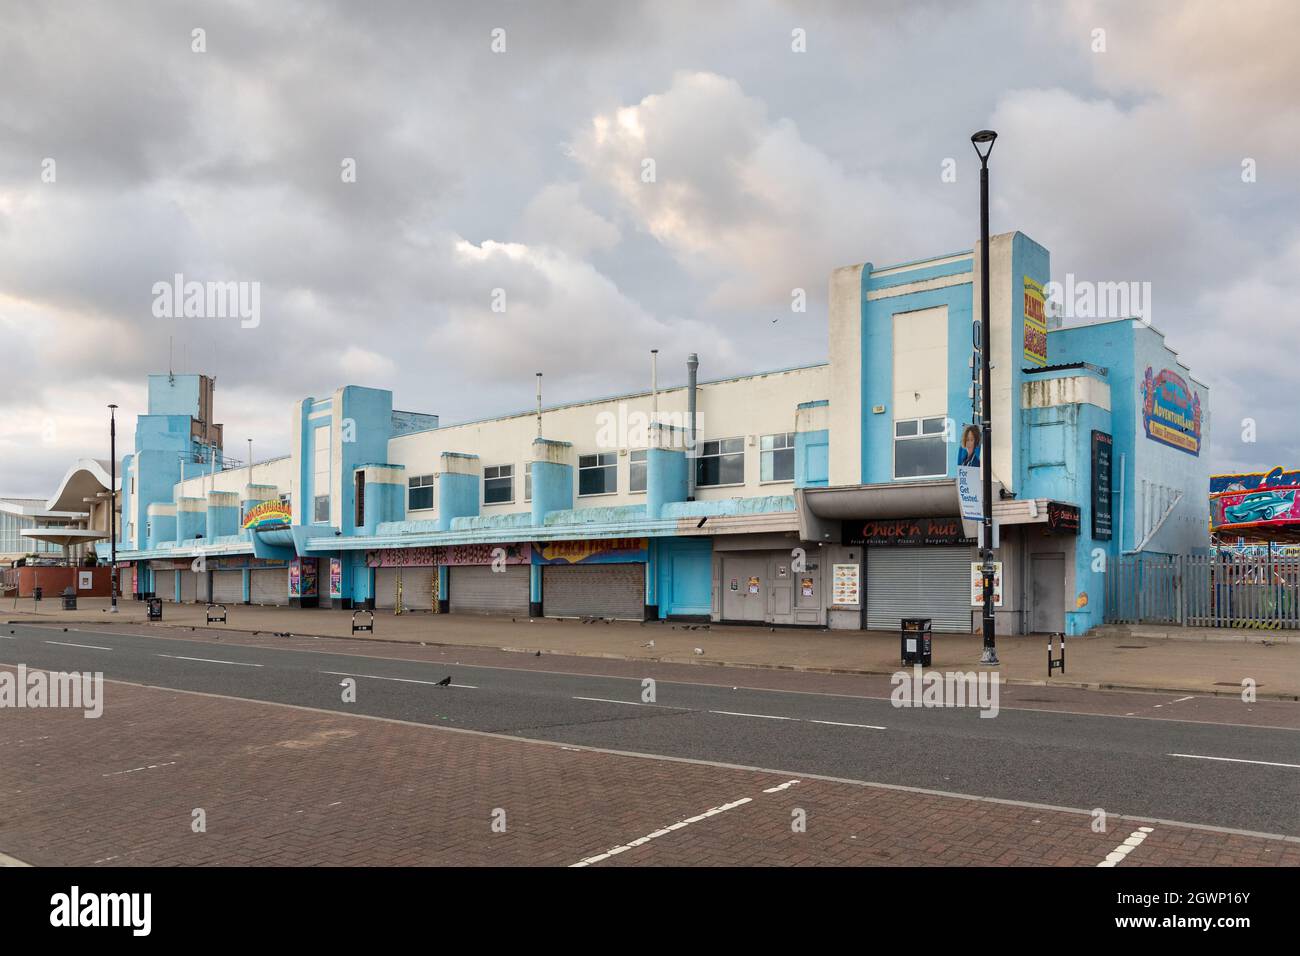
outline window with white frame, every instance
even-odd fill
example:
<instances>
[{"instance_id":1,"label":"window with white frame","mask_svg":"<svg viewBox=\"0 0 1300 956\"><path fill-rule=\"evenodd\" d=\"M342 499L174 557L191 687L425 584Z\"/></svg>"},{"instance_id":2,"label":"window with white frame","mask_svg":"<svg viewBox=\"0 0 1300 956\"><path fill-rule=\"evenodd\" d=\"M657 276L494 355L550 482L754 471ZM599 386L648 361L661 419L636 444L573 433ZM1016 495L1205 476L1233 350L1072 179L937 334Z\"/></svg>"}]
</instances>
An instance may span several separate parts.
<instances>
[{"instance_id":1,"label":"window with white frame","mask_svg":"<svg viewBox=\"0 0 1300 956\"><path fill-rule=\"evenodd\" d=\"M329 425L315 427L313 434L313 523L328 523L330 519L331 472L331 431Z\"/></svg>"},{"instance_id":2,"label":"window with white frame","mask_svg":"<svg viewBox=\"0 0 1300 956\"><path fill-rule=\"evenodd\" d=\"M408 477L408 511L427 510L434 508L434 474Z\"/></svg>"},{"instance_id":3,"label":"window with white frame","mask_svg":"<svg viewBox=\"0 0 1300 956\"><path fill-rule=\"evenodd\" d=\"M610 494L617 492L617 454L613 452L579 456L579 496Z\"/></svg>"},{"instance_id":4,"label":"window with white frame","mask_svg":"<svg viewBox=\"0 0 1300 956\"><path fill-rule=\"evenodd\" d=\"M794 474L794 433L781 433L761 437L761 463L760 480L765 482L793 480Z\"/></svg>"},{"instance_id":5,"label":"window with white frame","mask_svg":"<svg viewBox=\"0 0 1300 956\"><path fill-rule=\"evenodd\" d=\"M944 477L947 472L947 443L944 438L944 417L931 417L896 421L894 445L894 479Z\"/></svg>"},{"instance_id":6,"label":"window with white frame","mask_svg":"<svg viewBox=\"0 0 1300 956\"><path fill-rule=\"evenodd\" d=\"M484 468L484 504L508 503L514 501L513 488L513 465L499 465Z\"/></svg>"},{"instance_id":7,"label":"window with white frame","mask_svg":"<svg viewBox=\"0 0 1300 956\"><path fill-rule=\"evenodd\" d=\"M629 455L629 491L634 492L645 492L647 488L647 466L648 452L644 449L639 450L630 450Z\"/></svg>"},{"instance_id":8,"label":"window with white frame","mask_svg":"<svg viewBox=\"0 0 1300 956\"><path fill-rule=\"evenodd\" d=\"M730 438L726 439L700 442L696 464L696 484L700 487L741 484L745 481L744 464L744 438Z\"/></svg>"},{"instance_id":9,"label":"window with white frame","mask_svg":"<svg viewBox=\"0 0 1300 956\"><path fill-rule=\"evenodd\" d=\"M531 502L532 494L532 481L531 466L525 469L524 478L524 502Z\"/></svg>"}]
</instances>

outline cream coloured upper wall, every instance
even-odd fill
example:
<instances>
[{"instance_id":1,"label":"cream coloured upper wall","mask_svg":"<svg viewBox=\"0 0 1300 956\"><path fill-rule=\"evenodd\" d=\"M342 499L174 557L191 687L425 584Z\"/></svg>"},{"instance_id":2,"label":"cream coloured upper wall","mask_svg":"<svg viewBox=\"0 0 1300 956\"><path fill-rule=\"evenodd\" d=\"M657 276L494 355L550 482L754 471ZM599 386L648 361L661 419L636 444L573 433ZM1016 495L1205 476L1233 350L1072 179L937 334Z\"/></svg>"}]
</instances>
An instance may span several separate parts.
<instances>
[{"instance_id":1,"label":"cream coloured upper wall","mask_svg":"<svg viewBox=\"0 0 1300 956\"><path fill-rule=\"evenodd\" d=\"M947 305L914 311L895 313L893 317L893 383L892 408L895 421L912 419L925 416L948 416L948 380L946 375L948 347Z\"/></svg>"},{"instance_id":2,"label":"cream coloured upper wall","mask_svg":"<svg viewBox=\"0 0 1300 956\"><path fill-rule=\"evenodd\" d=\"M1011 334L1021 303L1013 302L1012 261L1014 233L1006 233L990 237L989 263L990 281L990 309L993 319L989 329L991 348L990 361L992 366L990 397L993 439L990 459L993 477L1009 490L1015 489L1015 476L1012 465L1013 415L1018 414L1020 396L1012 394L1013 373L1020 356L1019 350L1023 342ZM981 243L977 241L974 253L972 314L981 321Z\"/></svg>"},{"instance_id":3,"label":"cream coloured upper wall","mask_svg":"<svg viewBox=\"0 0 1300 956\"><path fill-rule=\"evenodd\" d=\"M861 395L862 315L861 289L863 264L834 269L830 279L828 311L829 333L829 395L830 409L829 484L834 485L858 484L862 477Z\"/></svg>"},{"instance_id":4,"label":"cream coloured upper wall","mask_svg":"<svg viewBox=\"0 0 1300 956\"><path fill-rule=\"evenodd\" d=\"M206 475L187 479L174 485L174 497L205 497L209 491L236 492L242 496L243 489L249 483L249 472L247 467L236 467L210 476ZM275 485L282 494L292 494L296 503L293 462L291 457L286 456L253 464L251 484Z\"/></svg>"},{"instance_id":5,"label":"cream coloured upper wall","mask_svg":"<svg viewBox=\"0 0 1300 956\"><path fill-rule=\"evenodd\" d=\"M745 441L745 484L696 489L699 500L792 493L793 481L760 482L760 440L763 435L794 431L797 404L828 398L829 366L821 365L698 385L698 441L743 437ZM514 465L514 501L482 506L484 515L526 510L523 479L537 433L536 413L526 413L504 418L444 427L394 438L389 443L389 461L405 466L407 477L439 473L442 452L477 454L483 469L506 464ZM611 451L616 453L618 493L578 497L576 466L574 479L575 507L605 507L643 503L645 492L629 492L629 450L647 447L652 398L648 392L611 399L565 406L543 412L543 438L572 443L575 465L579 456ZM661 390L658 397L659 423L686 427L688 391L684 386ZM412 520L433 517L435 510L409 512Z\"/></svg>"}]
</instances>

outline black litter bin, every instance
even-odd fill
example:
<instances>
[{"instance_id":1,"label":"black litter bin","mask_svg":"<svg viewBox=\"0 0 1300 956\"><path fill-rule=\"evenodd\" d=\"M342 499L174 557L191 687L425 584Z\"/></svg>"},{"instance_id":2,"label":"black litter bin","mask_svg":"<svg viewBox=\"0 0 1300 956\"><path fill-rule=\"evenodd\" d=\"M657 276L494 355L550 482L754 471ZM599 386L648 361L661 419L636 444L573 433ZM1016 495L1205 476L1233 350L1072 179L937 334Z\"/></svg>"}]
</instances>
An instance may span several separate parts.
<instances>
[{"instance_id":1,"label":"black litter bin","mask_svg":"<svg viewBox=\"0 0 1300 956\"><path fill-rule=\"evenodd\" d=\"M61 594L62 602L62 609L67 610L77 610L77 600L76 593L72 586L67 586Z\"/></svg>"},{"instance_id":2,"label":"black litter bin","mask_svg":"<svg viewBox=\"0 0 1300 956\"><path fill-rule=\"evenodd\" d=\"M900 633L901 658L904 665L919 665L927 667L931 665L932 639L932 619L918 618L901 619Z\"/></svg>"},{"instance_id":3,"label":"black litter bin","mask_svg":"<svg viewBox=\"0 0 1300 956\"><path fill-rule=\"evenodd\" d=\"M162 601L160 598L152 597L147 600L147 618L151 621L162 620Z\"/></svg>"}]
</instances>

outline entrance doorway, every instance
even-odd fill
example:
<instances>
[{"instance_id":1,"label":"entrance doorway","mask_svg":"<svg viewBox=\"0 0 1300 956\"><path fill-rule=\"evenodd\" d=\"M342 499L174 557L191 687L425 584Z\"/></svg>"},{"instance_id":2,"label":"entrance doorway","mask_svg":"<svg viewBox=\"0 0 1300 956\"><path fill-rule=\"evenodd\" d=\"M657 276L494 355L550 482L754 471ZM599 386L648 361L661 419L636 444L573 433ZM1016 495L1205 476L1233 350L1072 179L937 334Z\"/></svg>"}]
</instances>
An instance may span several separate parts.
<instances>
[{"instance_id":1,"label":"entrance doorway","mask_svg":"<svg viewBox=\"0 0 1300 956\"><path fill-rule=\"evenodd\" d=\"M1036 554L1032 555L1030 598L1030 631L1037 633L1051 633L1064 632L1065 555L1061 552Z\"/></svg>"}]
</instances>

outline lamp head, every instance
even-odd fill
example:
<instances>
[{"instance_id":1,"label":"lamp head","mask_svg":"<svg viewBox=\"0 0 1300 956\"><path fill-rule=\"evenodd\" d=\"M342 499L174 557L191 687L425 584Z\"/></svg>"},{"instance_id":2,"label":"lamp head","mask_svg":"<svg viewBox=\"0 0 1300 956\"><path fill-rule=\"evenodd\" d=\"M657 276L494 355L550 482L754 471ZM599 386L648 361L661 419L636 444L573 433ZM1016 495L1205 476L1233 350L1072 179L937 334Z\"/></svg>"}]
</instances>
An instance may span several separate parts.
<instances>
[{"instance_id":1,"label":"lamp head","mask_svg":"<svg viewBox=\"0 0 1300 956\"><path fill-rule=\"evenodd\" d=\"M996 131L987 130L981 130L972 135L971 141L978 155L982 161L986 161L993 147L994 142L997 137ZM981 146L987 147L981 151Z\"/></svg>"}]
</instances>

